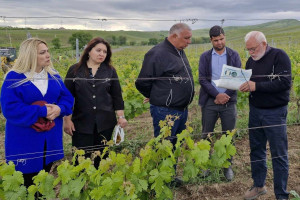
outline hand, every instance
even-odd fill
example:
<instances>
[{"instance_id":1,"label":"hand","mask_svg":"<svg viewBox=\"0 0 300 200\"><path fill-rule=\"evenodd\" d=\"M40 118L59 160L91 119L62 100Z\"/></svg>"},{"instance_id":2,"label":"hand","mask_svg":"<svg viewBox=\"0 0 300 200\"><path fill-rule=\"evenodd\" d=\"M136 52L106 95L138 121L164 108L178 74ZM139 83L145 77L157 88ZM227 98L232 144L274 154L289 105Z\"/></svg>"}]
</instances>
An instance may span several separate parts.
<instances>
[{"instance_id":1,"label":"hand","mask_svg":"<svg viewBox=\"0 0 300 200\"><path fill-rule=\"evenodd\" d=\"M119 118L118 121L118 125L122 126L120 127L122 128L126 127L128 123L126 119L124 118Z\"/></svg>"},{"instance_id":2,"label":"hand","mask_svg":"<svg viewBox=\"0 0 300 200\"><path fill-rule=\"evenodd\" d=\"M47 108L47 114L46 118L49 120L53 120L60 115L61 110L60 107L54 104L45 104L45 105Z\"/></svg>"},{"instance_id":3,"label":"hand","mask_svg":"<svg viewBox=\"0 0 300 200\"><path fill-rule=\"evenodd\" d=\"M242 92L252 92L256 90L256 83L252 81L249 81L244 83L240 86L239 90Z\"/></svg>"},{"instance_id":4,"label":"hand","mask_svg":"<svg viewBox=\"0 0 300 200\"><path fill-rule=\"evenodd\" d=\"M75 131L75 127L74 124L70 118L66 117L64 119L63 128L64 132L71 136L73 136L73 131Z\"/></svg>"},{"instance_id":5,"label":"hand","mask_svg":"<svg viewBox=\"0 0 300 200\"><path fill-rule=\"evenodd\" d=\"M143 100L143 104L148 103L150 100L150 98L146 98Z\"/></svg>"},{"instance_id":6,"label":"hand","mask_svg":"<svg viewBox=\"0 0 300 200\"><path fill-rule=\"evenodd\" d=\"M216 99L214 101L215 104L222 104L222 105L227 103L229 101L230 97L230 96L225 93L219 93L216 97Z\"/></svg>"}]
</instances>

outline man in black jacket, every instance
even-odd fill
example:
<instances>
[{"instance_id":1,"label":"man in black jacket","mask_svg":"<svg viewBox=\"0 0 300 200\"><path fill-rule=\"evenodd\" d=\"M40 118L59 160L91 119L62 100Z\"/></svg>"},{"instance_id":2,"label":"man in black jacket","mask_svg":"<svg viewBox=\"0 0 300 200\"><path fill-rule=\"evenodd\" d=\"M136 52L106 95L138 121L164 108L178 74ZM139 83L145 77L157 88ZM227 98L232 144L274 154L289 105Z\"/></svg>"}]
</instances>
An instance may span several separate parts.
<instances>
[{"instance_id":1,"label":"man in black jacket","mask_svg":"<svg viewBox=\"0 0 300 200\"><path fill-rule=\"evenodd\" d=\"M173 136L170 140L175 146L176 140L176 134L181 133L186 128L185 124L187 120L188 112L187 107L192 101L194 94L194 83L189 62L183 50L185 48L191 43L192 32L189 26L183 23L177 23L171 27L168 37L162 42L153 47L144 57L143 65L138 78L135 83L137 88L146 98L145 102L150 101L150 111L153 119L154 135L156 138L160 133L159 120L165 120L167 115L177 116L171 131Z\"/></svg>"},{"instance_id":2,"label":"man in black jacket","mask_svg":"<svg viewBox=\"0 0 300 200\"><path fill-rule=\"evenodd\" d=\"M245 194L245 199L253 199L267 192L265 185L265 181L267 173L266 156L266 145L268 140L271 153L274 178L274 191L277 199L288 199L287 184L289 167L288 166L288 149L286 121L287 117L287 107L289 100L289 96L291 85L291 63L289 57L283 50L271 47L267 45L267 40L262 32L252 31L245 36L246 47L251 56L246 63L246 69L252 69L252 77L249 81L241 85L240 90L243 92L250 92L249 99L250 108L249 119L249 131L251 168L254 185Z\"/></svg>"}]
</instances>

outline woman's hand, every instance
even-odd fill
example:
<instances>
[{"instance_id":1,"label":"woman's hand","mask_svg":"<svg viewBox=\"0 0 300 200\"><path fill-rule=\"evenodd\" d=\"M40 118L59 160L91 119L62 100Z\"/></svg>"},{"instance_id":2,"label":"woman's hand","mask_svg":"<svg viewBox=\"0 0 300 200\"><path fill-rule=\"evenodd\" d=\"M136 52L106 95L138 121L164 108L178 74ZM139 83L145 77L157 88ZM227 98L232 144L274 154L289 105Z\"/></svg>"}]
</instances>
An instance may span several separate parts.
<instances>
[{"instance_id":1,"label":"woman's hand","mask_svg":"<svg viewBox=\"0 0 300 200\"><path fill-rule=\"evenodd\" d=\"M46 118L49 120L53 120L60 115L61 110L60 107L54 104L45 104L45 105L47 108L47 114Z\"/></svg>"},{"instance_id":2,"label":"woman's hand","mask_svg":"<svg viewBox=\"0 0 300 200\"><path fill-rule=\"evenodd\" d=\"M73 136L73 131L75 131L75 127L74 124L71 119L71 116L67 116L65 117L64 118L63 129L65 133L66 133L71 136Z\"/></svg>"},{"instance_id":3,"label":"woman's hand","mask_svg":"<svg viewBox=\"0 0 300 200\"><path fill-rule=\"evenodd\" d=\"M121 128L122 128L126 127L128 123L126 119L124 118L118 118L118 126L119 124Z\"/></svg>"},{"instance_id":4,"label":"woman's hand","mask_svg":"<svg viewBox=\"0 0 300 200\"><path fill-rule=\"evenodd\" d=\"M128 123L124 116L124 110L118 110L116 111L118 120L118 125L122 126L120 127L122 128L126 127Z\"/></svg>"}]
</instances>

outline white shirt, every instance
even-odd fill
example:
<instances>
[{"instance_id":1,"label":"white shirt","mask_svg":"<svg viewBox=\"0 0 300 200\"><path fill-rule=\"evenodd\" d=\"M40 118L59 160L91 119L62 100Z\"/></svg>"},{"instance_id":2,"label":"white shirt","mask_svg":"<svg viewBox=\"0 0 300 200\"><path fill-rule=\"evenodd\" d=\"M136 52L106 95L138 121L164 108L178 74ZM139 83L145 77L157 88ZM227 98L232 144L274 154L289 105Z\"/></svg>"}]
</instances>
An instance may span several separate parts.
<instances>
[{"instance_id":1,"label":"white shirt","mask_svg":"<svg viewBox=\"0 0 300 200\"><path fill-rule=\"evenodd\" d=\"M47 92L48 86L48 77L47 72L43 69L40 73L34 72L34 75L32 80L30 80L40 91L44 97ZM30 72L25 72L27 73L24 73L27 78L29 77Z\"/></svg>"}]
</instances>

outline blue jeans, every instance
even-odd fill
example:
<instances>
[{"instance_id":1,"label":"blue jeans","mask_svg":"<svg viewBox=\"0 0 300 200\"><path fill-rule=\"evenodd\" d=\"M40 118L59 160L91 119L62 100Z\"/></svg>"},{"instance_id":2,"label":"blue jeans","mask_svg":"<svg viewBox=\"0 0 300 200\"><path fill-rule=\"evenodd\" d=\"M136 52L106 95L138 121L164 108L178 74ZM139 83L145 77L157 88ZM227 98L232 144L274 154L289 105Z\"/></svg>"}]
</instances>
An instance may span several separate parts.
<instances>
[{"instance_id":1,"label":"blue jeans","mask_svg":"<svg viewBox=\"0 0 300 200\"><path fill-rule=\"evenodd\" d=\"M186 123L188 115L188 110L186 109L183 111L176 110L171 108L164 107L152 105L150 105L150 112L153 119L154 135L156 137L160 134L160 130L159 123L161 120L165 120L166 116L169 115L175 116L179 116L179 119L175 120L174 123L174 124L171 130L171 138L169 138L172 144L175 145L177 141L177 139L176 135L180 133L185 129L186 129Z\"/></svg>"},{"instance_id":2,"label":"blue jeans","mask_svg":"<svg viewBox=\"0 0 300 200\"><path fill-rule=\"evenodd\" d=\"M266 146L268 140L270 148L271 153L273 170L274 178L274 191L277 198L288 198L289 194L286 189L287 189L287 185L289 169L288 154L287 129L285 125L280 126L252 129L249 130L250 152L251 165L252 177L254 181L254 187L262 187L265 185L265 181L267 173L266 156ZM287 112L287 106L277 108L267 109L261 109L250 105L249 122L249 128L263 126L278 125L282 124L286 124Z\"/></svg>"}]
</instances>

